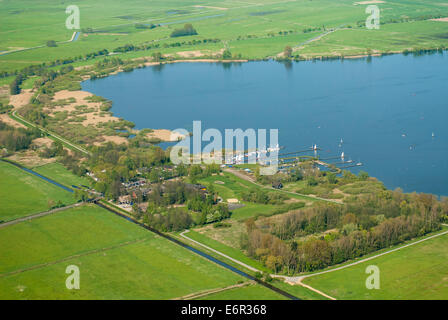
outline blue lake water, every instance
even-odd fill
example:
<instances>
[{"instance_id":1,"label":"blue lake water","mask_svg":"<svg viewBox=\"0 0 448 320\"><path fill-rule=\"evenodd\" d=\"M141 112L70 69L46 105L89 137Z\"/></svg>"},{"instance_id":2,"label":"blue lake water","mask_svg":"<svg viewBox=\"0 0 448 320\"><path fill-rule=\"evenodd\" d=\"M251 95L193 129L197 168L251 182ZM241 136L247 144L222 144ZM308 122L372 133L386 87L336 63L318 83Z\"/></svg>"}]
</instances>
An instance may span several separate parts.
<instances>
[{"instance_id":1,"label":"blue lake water","mask_svg":"<svg viewBox=\"0 0 448 320\"><path fill-rule=\"evenodd\" d=\"M448 196L448 56L440 54L415 57L396 55L367 59L308 62L285 64L274 62L253 62L237 64L197 63L179 63L141 69L97 80L83 82L83 89L112 100L114 114L134 122L137 128L183 128L192 131L192 120L201 120L203 129L210 128L224 129L251 128L279 129L279 143L286 148L283 152L300 150L315 144L322 148L320 154L322 158L340 155L343 150L347 158L365 165L361 168L383 181L388 188L400 187L408 192L416 191ZM345 141L339 146L341 138Z\"/></svg>"}]
</instances>

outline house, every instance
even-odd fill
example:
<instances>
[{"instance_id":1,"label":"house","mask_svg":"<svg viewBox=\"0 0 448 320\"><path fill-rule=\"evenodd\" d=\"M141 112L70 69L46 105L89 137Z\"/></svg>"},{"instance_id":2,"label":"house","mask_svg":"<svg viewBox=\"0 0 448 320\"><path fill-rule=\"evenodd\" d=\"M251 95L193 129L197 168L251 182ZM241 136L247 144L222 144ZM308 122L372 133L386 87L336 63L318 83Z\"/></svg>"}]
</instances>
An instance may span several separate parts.
<instances>
[{"instance_id":1,"label":"house","mask_svg":"<svg viewBox=\"0 0 448 320\"><path fill-rule=\"evenodd\" d=\"M93 180L97 182L99 179L97 178L93 172L87 172L87 174L86 172L87 176L91 177Z\"/></svg>"},{"instance_id":2,"label":"house","mask_svg":"<svg viewBox=\"0 0 448 320\"><path fill-rule=\"evenodd\" d=\"M272 187L276 189L281 189L283 188L283 184L281 182L277 181L273 182L272 183Z\"/></svg>"},{"instance_id":3,"label":"house","mask_svg":"<svg viewBox=\"0 0 448 320\"><path fill-rule=\"evenodd\" d=\"M118 203L121 204L130 204L131 202L131 197L130 195L126 195L124 196L120 196L118 199Z\"/></svg>"}]
</instances>

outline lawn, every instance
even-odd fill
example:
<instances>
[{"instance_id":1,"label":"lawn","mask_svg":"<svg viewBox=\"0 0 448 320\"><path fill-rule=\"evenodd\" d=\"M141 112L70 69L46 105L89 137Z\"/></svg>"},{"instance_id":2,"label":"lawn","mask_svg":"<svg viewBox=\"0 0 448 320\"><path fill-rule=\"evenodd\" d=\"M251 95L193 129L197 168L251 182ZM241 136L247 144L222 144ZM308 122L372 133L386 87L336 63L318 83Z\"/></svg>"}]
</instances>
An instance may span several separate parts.
<instances>
[{"instance_id":1,"label":"lawn","mask_svg":"<svg viewBox=\"0 0 448 320\"><path fill-rule=\"evenodd\" d=\"M191 231L185 234L185 235L190 238L199 242L216 250L229 256L250 266L262 271L271 272L259 262L248 257L240 250L213 239L195 231ZM240 269L244 267L239 266Z\"/></svg>"},{"instance_id":2,"label":"lawn","mask_svg":"<svg viewBox=\"0 0 448 320\"><path fill-rule=\"evenodd\" d=\"M448 253L446 249L448 244L448 234L431 239L372 260L340 270L304 279L305 283L325 293L338 299L444 299L448 299ZM380 289L366 289L365 283L368 276L365 271L368 265L376 265L380 270Z\"/></svg>"},{"instance_id":3,"label":"lawn","mask_svg":"<svg viewBox=\"0 0 448 320\"><path fill-rule=\"evenodd\" d=\"M274 213L274 211L280 207L281 206L275 205L251 203L245 203L245 206L234 210L233 209L231 218L235 220L244 220L248 218L257 216L261 216L265 215L268 216Z\"/></svg>"},{"instance_id":4,"label":"lawn","mask_svg":"<svg viewBox=\"0 0 448 320\"><path fill-rule=\"evenodd\" d=\"M0 198L3 199L0 209L0 220L7 221L35 213L46 211L49 209L49 201L56 203L58 200L67 205L75 202L73 194L20 169L11 164L0 161Z\"/></svg>"},{"instance_id":5,"label":"lawn","mask_svg":"<svg viewBox=\"0 0 448 320\"><path fill-rule=\"evenodd\" d=\"M245 279L129 222L95 206L84 206L41 218L0 229L0 242L10 244L0 248L0 254L3 262L0 271L0 299L171 299L200 291L227 287ZM80 290L68 290L65 286L66 275L65 270L68 265L77 265L80 270Z\"/></svg>"},{"instance_id":6,"label":"lawn","mask_svg":"<svg viewBox=\"0 0 448 320\"><path fill-rule=\"evenodd\" d=\"M81 185L90 186L91 182L87 177L81 177L77 176L64 167L61 163L51 163L45 165L33 168L33 170L40 174L58 182L67 186L70 187L73 185L80 187Z\"/></svg>"}]
</instances>

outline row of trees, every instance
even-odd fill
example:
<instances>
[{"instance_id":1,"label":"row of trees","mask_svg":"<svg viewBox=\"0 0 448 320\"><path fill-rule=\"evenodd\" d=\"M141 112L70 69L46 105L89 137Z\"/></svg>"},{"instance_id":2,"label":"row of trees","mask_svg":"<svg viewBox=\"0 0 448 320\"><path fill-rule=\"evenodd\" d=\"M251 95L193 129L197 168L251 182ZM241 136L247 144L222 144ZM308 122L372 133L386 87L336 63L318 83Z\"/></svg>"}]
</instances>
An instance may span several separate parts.
<instances>
[{"instance_id":1,"label":"row of trees","mask_svg":"<svg viewBox=\"0 0 448 320\"><path fill-rule=\"evenodd\" d=\"M263 232L254 226L248 228L248 233L242 240L242 247L247 251L249 255L261 261L268 267L276 272L290 273L312 271L353 259L377 250L398 244L402 242L440 229L439 217L434 211L427 215L402 216L386 220L370 230L356 230L347 235L337 233L318 238L313 238L300 242L293 241L288 243L271 234Z\"/></svg>"}]
</instances>

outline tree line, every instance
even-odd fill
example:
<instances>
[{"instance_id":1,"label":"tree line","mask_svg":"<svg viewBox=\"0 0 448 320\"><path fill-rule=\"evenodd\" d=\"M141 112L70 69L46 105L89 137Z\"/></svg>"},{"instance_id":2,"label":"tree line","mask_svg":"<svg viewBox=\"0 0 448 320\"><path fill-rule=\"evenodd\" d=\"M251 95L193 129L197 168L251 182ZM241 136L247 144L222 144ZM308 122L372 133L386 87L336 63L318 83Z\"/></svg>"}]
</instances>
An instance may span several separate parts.
<instances>
[{"instance_id":1,"label":"tree line","mask_svg":"<svg viewBox=\"0 0 448 320\"><path fill-rule=\"evenodd\" d=\"M397 191L386 191L381 194L373 194L365 195L346 205L339 206L327 204L301 210L276 218L274 222L247 220L246 225L247 232L241 237L241 246L250 256L259 260L272 270L290 274L316 270L362 256L380 249L386 248L440 229L442 222L448 220L448 199L444 198L439 202L435 196L424 194L404 194L398 189Z\"/></svg>"}]
</instances>

